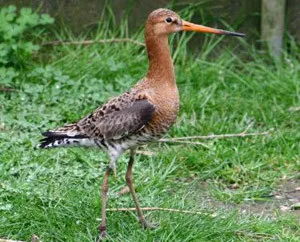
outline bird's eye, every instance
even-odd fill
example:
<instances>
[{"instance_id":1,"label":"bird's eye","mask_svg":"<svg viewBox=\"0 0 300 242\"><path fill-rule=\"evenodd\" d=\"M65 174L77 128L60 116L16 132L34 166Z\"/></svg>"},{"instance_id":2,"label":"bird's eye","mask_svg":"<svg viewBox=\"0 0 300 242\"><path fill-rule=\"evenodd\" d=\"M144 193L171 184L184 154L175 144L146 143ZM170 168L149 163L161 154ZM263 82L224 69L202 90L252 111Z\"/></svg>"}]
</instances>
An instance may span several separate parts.
<instances>
[{"instance_id":1,"label":"bird's eye","mask_svg":"<svg viewBox=\"0 0 300 242\"><path fill-rule=\"evenodd\" d=\"M171 23L173 21L171 17L167 17L169 18L166 18L166 22L169 23Z\"/></svg>"}]
</instances>

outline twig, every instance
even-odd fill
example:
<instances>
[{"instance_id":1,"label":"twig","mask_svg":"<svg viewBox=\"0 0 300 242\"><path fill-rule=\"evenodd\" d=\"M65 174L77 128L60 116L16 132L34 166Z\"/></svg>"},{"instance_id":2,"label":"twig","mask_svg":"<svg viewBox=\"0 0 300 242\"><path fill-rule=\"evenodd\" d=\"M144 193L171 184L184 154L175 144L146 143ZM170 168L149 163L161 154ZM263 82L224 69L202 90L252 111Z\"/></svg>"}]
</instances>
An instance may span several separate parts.
<instances>
[{"instance_id":1,"label":"twig","mask_svg":"<svg viewBox=\"0 0 300 242\"><path fill-rule=\"evenodd\" d=\"M139 154L145 155L148 156L152 156L156 154L155 152L144 150L137 150L136 153Z\"/></svg>"},{"instance_id":2,"label":"twig","mask_svg":"<svg viewBox=\"0 0 300 242\"><path fill-rule=\"evenodd\" d=\"M59 41L59 40L42 43L42 46L57 45L89 45L101 43L123 43L125 42L134 44L140 46L145 46L145 44L141 42L128 38L122 38L120 39L109 39L93 40L75 41Z\"/></svg>"},{"instance_id":3,"label":"twig","mask_svg":"<svg viewBox=\"0 0 300 242\"><path fill-rule=\"evenodd\" d=\"M177 137L169 139L160 139L160 141L165 142L170 142L186 140L193 139L218 139L235 137L239 137L256 136L263 136L268 135L272 132L270 131L265 131L265 132L247 133L244 132L235 134L223 134L215 135L199 136L193 136L181 137Z\"/></svg>"},{"instance_id":4,"label":"twig","mask_svg":"<svg viewBox=\"0 0 300 242\"><path fill-rule=\"evenodd\" d=\"M187 138L188 140L188 137L178 137L180 138L164 139L159 139L158 142L165 142L174 143L185 144L196 145L200 145L208 149L209 149L211 148L207 145L201 142L187 141L181 139L183 139Z\"/></svg>"},{"instance_id":5,"label":"twig","mask_svg":"<svg viewBox=\"0 0 300 242\"><path fill-rule=\"evenodd\" d=\"M215 217L214 214L210 214L201 212L195 212L187 210L174 209L170 208L152 207L143 207L145 208L141 208L141 210L146 211L161 211L174 212L187 214L200 215L211 215L209 216ZM136 211L136 208L110 208L105 211L117 212L119 211L121 212Z\"/></svg>"},{"instance_id":6,"label":"twig","mask_svg":"<svg viewBox=\"0 0 300 242\"><path fill-rule=\"evenodd\" d=\"M2 86L0 86L0 91L7 92L16 92L19 91L13 88Z\"/></svg>"},{"instance_id":7,"label":"twig","mask_svg":"<svg viewBox=\"0 0 300 242\"><path fill-rule=\"evenodd\" d=\"M250 122L249 124L242 133L242 134L246 134L249 129L253 126L254 122Z\"/></svg>"},{"instance_id":8,"label":"twig","mask_svg":"<svg viewBox=\"0 0 300 242\"><path fill-rule=\"evenodd\" d=\"M203 215L212 217L216 217L218 215L214 214L211 214L203 212L195 212L187 210L173 209L169 208L153 207L143 207L145 208L141 208L141 210L146 211L161 211L174 212L187 214L198 215ZM268 238L274 238L274 236L272 235L261 233L253 233L245 231L236 231L235 233L238 235L242 236L246 236L259 239ZM121 212L136 211L136 208L109 208L111 209L107 209L107 211L114 212ZM226 217L221 217L224 218Z\"/></svg>"},{"instance_id":9,"label":"twig","mask_svg":"<svg viewBox=\"0 0 300 242\"><path fill-rule=\"evenodd\" d=\"M2 239L0 238L0 242L25 242L23 241L16 240Z\"/></svg>"},{"instance_id":10,"label":"twig","mask_svg":"<svg viewBox=\"0 0 300 242\"><path fill-rule=\"evenodd\" d=\"M296 107L290 107L288 110L292 112L300 111L300 106Z\"/></svg>"}]
</instances>

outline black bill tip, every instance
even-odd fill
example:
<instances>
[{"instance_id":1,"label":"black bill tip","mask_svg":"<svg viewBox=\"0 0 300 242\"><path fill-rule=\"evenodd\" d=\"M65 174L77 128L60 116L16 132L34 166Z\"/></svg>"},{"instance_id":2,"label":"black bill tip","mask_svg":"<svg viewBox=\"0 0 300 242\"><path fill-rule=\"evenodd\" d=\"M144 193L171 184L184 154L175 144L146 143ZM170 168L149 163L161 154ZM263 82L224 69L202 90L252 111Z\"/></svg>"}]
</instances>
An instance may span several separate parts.
<instances>
[{"instance_id":1,"label":"black bill tip","mask_svg":"<svg viewBox=\"0 0 300 242\"><path fill-rule=\"evenodd\" d=\"M243 33L234 32L222 30L221 29L220 34L231 36L241 37L245 37L245 34Z\"/></svg>"}]
</instances>

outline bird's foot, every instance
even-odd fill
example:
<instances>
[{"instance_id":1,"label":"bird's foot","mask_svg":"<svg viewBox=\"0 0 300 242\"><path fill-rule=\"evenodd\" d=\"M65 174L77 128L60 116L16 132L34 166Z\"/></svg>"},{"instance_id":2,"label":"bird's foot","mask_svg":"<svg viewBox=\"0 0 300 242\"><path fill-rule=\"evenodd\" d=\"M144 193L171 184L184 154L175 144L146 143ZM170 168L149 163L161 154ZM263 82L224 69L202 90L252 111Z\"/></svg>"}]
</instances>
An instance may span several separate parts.
<instances>
[{"instance_id":1,"label":"bird's foot","mask_svg":"<svg viewBox=\"0 0 300 242\"><path fill-rule=\"evenodd\" d=\"M100 234L99 232L99 238L98 236L97 242L100 242L109 237L109 236L106 230L106 226L99 226L99 230Z\"/></svg>"},{"instance_id":2,"label":"bird's foot","mask_svg":"<svg viewBox=\"0 0 300 242\"><path fill-rule=\"evenodd\" d=\"M154 229L158 227L160 225L157 223L151 223L147 222L143 217L143 219L139 219L141 226L145 229Z\"/></svg>"}]
</instances>

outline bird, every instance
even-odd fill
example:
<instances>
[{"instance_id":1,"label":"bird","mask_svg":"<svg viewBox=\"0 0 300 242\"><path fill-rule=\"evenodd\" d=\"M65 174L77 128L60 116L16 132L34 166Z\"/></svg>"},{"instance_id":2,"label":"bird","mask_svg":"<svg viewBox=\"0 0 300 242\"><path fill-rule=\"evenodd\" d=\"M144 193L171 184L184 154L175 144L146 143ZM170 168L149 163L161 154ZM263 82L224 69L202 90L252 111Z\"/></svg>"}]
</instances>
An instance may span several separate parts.
<instances>
[{"instance_id":1,"label":"bird","mask_svg":"<svg viewBox=\"0 0 300 242\"><path fill-rule=\"evenodd\" d=\"M125 151L130 150L130 155L125 178L126 182L135 204L139 222L143 228L153 228L156 226L148 222L143 215L133 183L132 172L136 150L138 146L153 142L162 137L170 128L174 124L179 111L179 94L176 82L174 68L169 48L168 37L170 34L182 31L190 31L242 37L246 34L207 27L202 25L198 25L181 19L178 14L173 11L168 9L161 8L151 12L147 19L145 27L145 42L149 61L147 74L127 91L120 95L112 98L85 117L75 122L41 133L44 137L40 142L39 147L44 149L58 147L69 147L76 146L97 147L107 152L109 159L109 163L106 170L101 188L101 198L102 202L101 219L101 223L99 227L99 235L100 239L108 236L106 211L107 203L107 195L109 187L109 177L112 173L116 173L116 163L118 159Z\"/></svg>"}]
</instances>

